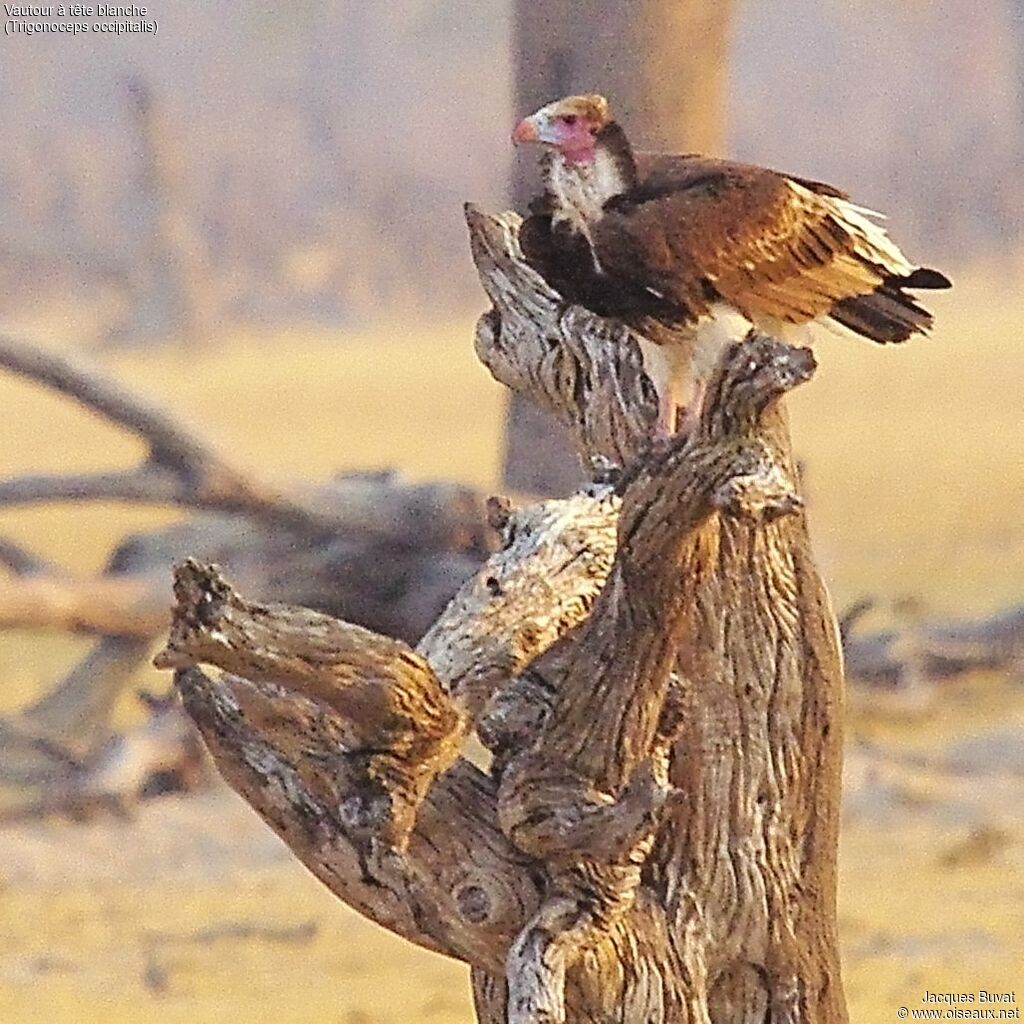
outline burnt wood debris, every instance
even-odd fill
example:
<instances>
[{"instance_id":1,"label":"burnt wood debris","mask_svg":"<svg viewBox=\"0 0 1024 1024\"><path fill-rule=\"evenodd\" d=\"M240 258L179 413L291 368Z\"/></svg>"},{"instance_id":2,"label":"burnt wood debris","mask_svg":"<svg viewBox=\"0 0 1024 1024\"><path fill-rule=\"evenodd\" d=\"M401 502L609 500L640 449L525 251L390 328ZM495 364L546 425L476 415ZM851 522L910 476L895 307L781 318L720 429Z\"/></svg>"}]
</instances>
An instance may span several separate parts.
<instances>
[{"instance_id":1,"label":"burnt wood debris","mask_svg":"<svg viewBox=\"0 0 1024 1024\"><path fill-rule=\"evenodd\" d=\"M836 932L835 878L842 734L842 672L838 630L812 558L791 454L783 398L815 370L811 353L754 335L725 353L697 428L668 442L651 441L657 403L628 329L567 305L520 259L516 215L489 216L471 207L467 212L474 259L493 308L479 320L475 350L497 379L549 409L569 430L594 482L575 496L517 510L494 502L489 514L504 540L415 646L301 607L247 600L211 565L188 559L176 567L174 623L157 665L175 670L177 686L220 772L336 896L400 935L471 964L478 1017L485 1022L805 1020L845 1021ZM472 730L493 755L487 772L459 755Z\"/></svg>"}]
</instances>

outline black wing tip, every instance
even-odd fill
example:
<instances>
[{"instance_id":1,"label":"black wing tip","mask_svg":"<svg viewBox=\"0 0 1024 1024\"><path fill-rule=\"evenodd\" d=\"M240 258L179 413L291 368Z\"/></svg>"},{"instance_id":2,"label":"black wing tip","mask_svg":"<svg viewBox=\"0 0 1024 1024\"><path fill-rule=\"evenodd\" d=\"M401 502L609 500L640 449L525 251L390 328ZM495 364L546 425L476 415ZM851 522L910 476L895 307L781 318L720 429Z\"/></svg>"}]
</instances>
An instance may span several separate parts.
<instances>
[{"instance_id":1,"label":"black wing tip","mask_svg":"<svg viewBox=\"0 0 1024 1024\"><path fill-rule=\"evenodd\" d=\"M898 344L908 341L913 335L927 335L933 326L933 317L928 311L915 303L912 297L901 290L903 279L891 279L871 293L845 299L836 304L830 312L830 317L861 336L880 344Z\"/></svg>"},{"instance_id":2,"label":"black wing tip","mask_svg":"<svg viewBox=\"0 0 1024 1024\"><path fill-rule=\"evenodd\" d=\"M831 319L837 322L859 336L880 345L903 344L915 335L928 335L931 325L917 324L910 326L874 316L869 311L846 309L836 307L830 314Z\"/></svg>"},{"instance_id":3,"label":"black wing tip","mask_svg":"<svg viewBox=\"0 0 1024 1024\"><path fill-rule=\"evenodd\" d=\"M952 287L952 281L941 272L932 268L919 267L906 276L896 279L900 287L923 289L944 290Z\"/></svg>"},{"instance_id":4,"label":"black wing tip","mask_svg":"<svg viewBox=\"0 0 1024 1024\"><path fill-rule=\"evenodd\" d=\"M830 314L832 318L856 333L880 344L901 344L916 335L927 335L933 327L934 320L930 312L918 304L913 296L903 289L949 289L953 284L943 273L930 268L921 267L901 276L894 275L886 277L883 283L871 293L842 300L834 306Z\"/></svg>"}]
</instances>

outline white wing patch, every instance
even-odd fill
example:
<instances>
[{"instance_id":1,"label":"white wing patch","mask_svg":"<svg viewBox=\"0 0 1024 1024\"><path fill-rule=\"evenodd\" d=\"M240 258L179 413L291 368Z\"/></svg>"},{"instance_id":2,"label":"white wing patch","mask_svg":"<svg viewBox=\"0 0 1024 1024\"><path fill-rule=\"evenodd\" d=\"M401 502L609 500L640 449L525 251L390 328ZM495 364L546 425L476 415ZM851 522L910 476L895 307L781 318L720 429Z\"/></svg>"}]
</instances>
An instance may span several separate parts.
<instances>
[{"instance_id":1,"label":"white wing patch","mask_svg":"<svg viewBox=\"0 0 1024 1024\"><path fill-rule=\"evenodd\" d=\"M838 197L818 195L791 179L787 179L787 185L803 203L810 203L827 210L832 220L839 224L850 237L856 254L863 259L884 268L888 273L901 276L911 274L916 268L907 259L899 248L889 237L883 227L875 223L871 218L884 219L881 214Z\"/></svg>"}]
</instances>

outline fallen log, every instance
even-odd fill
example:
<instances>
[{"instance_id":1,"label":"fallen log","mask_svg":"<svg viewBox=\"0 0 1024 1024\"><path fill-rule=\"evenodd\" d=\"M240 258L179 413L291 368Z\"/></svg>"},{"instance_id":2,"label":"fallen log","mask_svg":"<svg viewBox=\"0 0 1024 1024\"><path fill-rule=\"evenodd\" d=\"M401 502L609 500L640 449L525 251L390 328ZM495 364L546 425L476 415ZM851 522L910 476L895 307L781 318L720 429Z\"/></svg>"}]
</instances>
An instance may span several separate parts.
<instances>
[{"instance_id":1,"label":"fallen log","mask_svg":"<svg viewBox=\"0 0 1024 1024\"><path fill-rule=\"evenodd\" d=\"M957 620L927 620L905 624L901 627L868 632L859 628L864 616L874 605L873 601L865 600L854 605L841 617L840 624L847 674L851 680L863 685L895 689L917 683L953 678L974 671L1019 671L1024 664L1024 606L1013 607L981 618Z\"/></svg>"}]
</instances>

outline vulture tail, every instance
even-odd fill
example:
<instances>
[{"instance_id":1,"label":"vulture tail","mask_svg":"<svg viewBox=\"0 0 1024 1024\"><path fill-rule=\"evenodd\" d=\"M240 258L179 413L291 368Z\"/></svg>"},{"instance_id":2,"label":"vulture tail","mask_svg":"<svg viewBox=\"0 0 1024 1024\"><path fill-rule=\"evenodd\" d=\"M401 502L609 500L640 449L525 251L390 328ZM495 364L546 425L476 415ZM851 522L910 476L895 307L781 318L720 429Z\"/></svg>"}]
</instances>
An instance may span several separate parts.
<instances>
[{"instance_id":1,"label":"vulture tail","mask_svg":"<svg viewBox=\"0 0 1024 1024\"><path fill-rule=\"evenodd\" d=\"M933 325L933 316L917 303L914 297L903 289L943 289L951 287L951 281L939 272L928 268L919 268L904 276L890 276L872 293L843 299L833 307L828 316L861 336L882 344L903 342L916 333L926 333Z\"/></svg>"}]
</instances>

